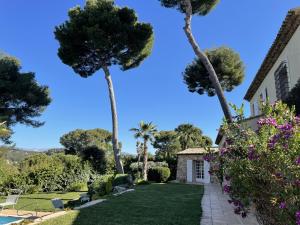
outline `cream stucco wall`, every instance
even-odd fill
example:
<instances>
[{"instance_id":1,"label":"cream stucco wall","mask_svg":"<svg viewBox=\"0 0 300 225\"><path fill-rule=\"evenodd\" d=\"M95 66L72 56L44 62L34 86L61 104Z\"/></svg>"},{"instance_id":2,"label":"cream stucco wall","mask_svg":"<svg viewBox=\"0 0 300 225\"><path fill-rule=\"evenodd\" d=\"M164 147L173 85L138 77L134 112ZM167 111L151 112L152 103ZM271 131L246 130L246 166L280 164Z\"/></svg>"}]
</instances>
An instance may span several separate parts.
<instances>
[{"instance_id":1,"label":"cream stucco wall","mask_svg":"<svg viewBox=\"0 0 300 225\"><path fill-rule=\"evenodd\" d=\"M262 94L264 99L266 99L266 95L265 90L267 87L268 96L271 103L275 102L277 100L276 96L275 81L274 74L277 69L283 61L286 61L288 66L289 86L290 88L294 87L297 82L300 78L300 25L289 42L275 63L258 89L250 101L251 116L259 115L258 104L260 98L260 94ZM253 103L255 106L255 112L253 112Z\"/></svg>"}]
</instances>

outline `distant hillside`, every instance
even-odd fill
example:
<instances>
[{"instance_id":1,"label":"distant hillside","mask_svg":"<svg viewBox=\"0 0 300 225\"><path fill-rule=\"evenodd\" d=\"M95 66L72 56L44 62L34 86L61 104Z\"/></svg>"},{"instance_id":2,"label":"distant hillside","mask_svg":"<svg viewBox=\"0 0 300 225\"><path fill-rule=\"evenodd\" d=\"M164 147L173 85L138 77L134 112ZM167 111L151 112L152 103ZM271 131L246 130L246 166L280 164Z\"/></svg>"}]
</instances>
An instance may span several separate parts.
<instances>
[{"instance_id":1,"label":"distant hillside","mask_svg":"<svg viewBox=\"0 0 300 225\"><path fill-rule=\"evenodd\" d=\"M0 147L0 157L6 159L15 163L17 163L21 161L27 157L34 154L39 154L42 152L32 151L24 150L20 149L4 147Z\"/></svg>"}]
</instances>

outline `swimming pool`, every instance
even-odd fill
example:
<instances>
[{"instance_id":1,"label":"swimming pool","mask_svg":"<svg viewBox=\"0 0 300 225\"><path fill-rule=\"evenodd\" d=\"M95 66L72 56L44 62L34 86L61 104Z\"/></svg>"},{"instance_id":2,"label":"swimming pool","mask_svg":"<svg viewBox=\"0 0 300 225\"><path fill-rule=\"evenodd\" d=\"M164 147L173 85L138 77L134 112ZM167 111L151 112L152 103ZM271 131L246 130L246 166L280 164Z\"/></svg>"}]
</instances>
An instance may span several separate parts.
<instances>
[{"instance_id":1,"label":"swimming pool","mask_svg":"<svg viewBox=\"0 0 300 225\"><path fill-rule=\"evenodd\" d=\"M8 225L12 223L17 223L22 221L22 218L20 217L2 216L0 216L0 225Z\"/></svg>"}]
</instances>

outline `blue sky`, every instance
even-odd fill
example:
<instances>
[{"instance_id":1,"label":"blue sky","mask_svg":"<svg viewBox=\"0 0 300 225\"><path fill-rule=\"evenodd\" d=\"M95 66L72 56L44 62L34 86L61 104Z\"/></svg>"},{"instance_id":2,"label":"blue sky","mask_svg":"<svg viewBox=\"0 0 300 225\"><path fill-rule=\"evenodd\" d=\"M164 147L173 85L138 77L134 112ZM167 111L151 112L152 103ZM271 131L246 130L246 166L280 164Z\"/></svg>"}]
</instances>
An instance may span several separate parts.
<instances>
[{"instance_id":1,"label":"blue sky","mask_svg":"<svg viewBox=\"0 0 300 225\"><path fill-rule=\"evenodd\" d=\"M65 133L78 128L86 129L95 128L103 128L111 131L111 117L107 86L102 71L87 79L81 78L67 66L63 64L57 56L58 44L53 35L54 27L67 19L67 12L69 8L79 4L84 4L84 0L58 0L50 1L28 0L2 0L0 4L0 49L11 55L15 56L22 61L22 71L35 71L38 82L49 86L53 101L40 119L47 123L41 128L34 128L18 125L14 129L13 139L17 147L42 149L53 147L60 147L59 137ZM155 34L155 41L152 54L143 63L140 67L124 72L115 67L111 69L116 94L119 117L119 126L120 140L123 144L123 151L135 153L135 141L129 129L136 126L140 120L151 121L162 130L174 129L178 124L188 122L200 127L204 133L214 139L223 116L222 112L216 97L210 97L189 93L182 79L182 72L187 64L193 60L194 56L193 52L187 41L182 29L183 25L183 15L174 10L161 7L158 0L117 0L116 3L121 6L128 6L136 10L140 21L149 22L153 25ZM226 95L228 101L240 105L247 89L273 41L288 10L300 5L298 0L249 0L245 1L229 0L222 0L216 9L206 17L194 17L193 22L194 35L202 48L211 48L224 45L229 46L239 53L246 66L246 75L244 83ZM246 104L246 113L249 114L248 104Z\"/></svg>"}]
</instances>

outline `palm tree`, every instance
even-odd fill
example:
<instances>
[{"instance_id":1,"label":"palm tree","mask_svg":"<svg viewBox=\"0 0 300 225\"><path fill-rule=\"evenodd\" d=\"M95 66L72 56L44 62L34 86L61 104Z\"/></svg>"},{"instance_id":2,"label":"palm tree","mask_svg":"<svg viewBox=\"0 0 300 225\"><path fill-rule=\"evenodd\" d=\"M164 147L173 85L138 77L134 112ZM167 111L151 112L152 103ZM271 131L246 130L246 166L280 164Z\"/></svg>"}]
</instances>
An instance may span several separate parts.
<instances>
[{"instance_id":1,"label":"palm tree","mask_svg":"<svg viewBox=\"0 0 300 225\"><path fill-rule=\"evenodd\" d=\"M138 159L138 163L137 161L138 165L137 164L138 173L138 178L140 178L140 169L138 168L140 168L139 164L140 166L140 162L141 156L143 152L144 146L143 148L143 143L142 143L138 141L137 140L136 147Z\"/></svg>"},{"instance_id":2,"label":"palm tree","mask_svg":"<svg viewBox=\"0 0 300 225\"><path fill-rule=\"evenodd\" d=\"M134 132L134 136L136 139L141 138L143 139L143 170L142 172L144 181L145 180L147 180L148 164L148 146L147 148L148 141L152 141L154 136L157 132L156 126L151 123L153 122L147 123L146 123L143 121L141 121L138 126L138 128L133 128L129 130Z\"/></svg>"},{"instance_id":3,"label":"palm tree","mask_svg":"<svg viewBox=\"0 0 300 225\"><path fill-rule=\"evenodd\" d=\"M181 145L182 150L184 150L195 145L199 141L200 137L202 139L202 130L196 127L191 124L182 124L175 128L175 132L177 133L177 136Z\"/></svg>"}]
</instances>

